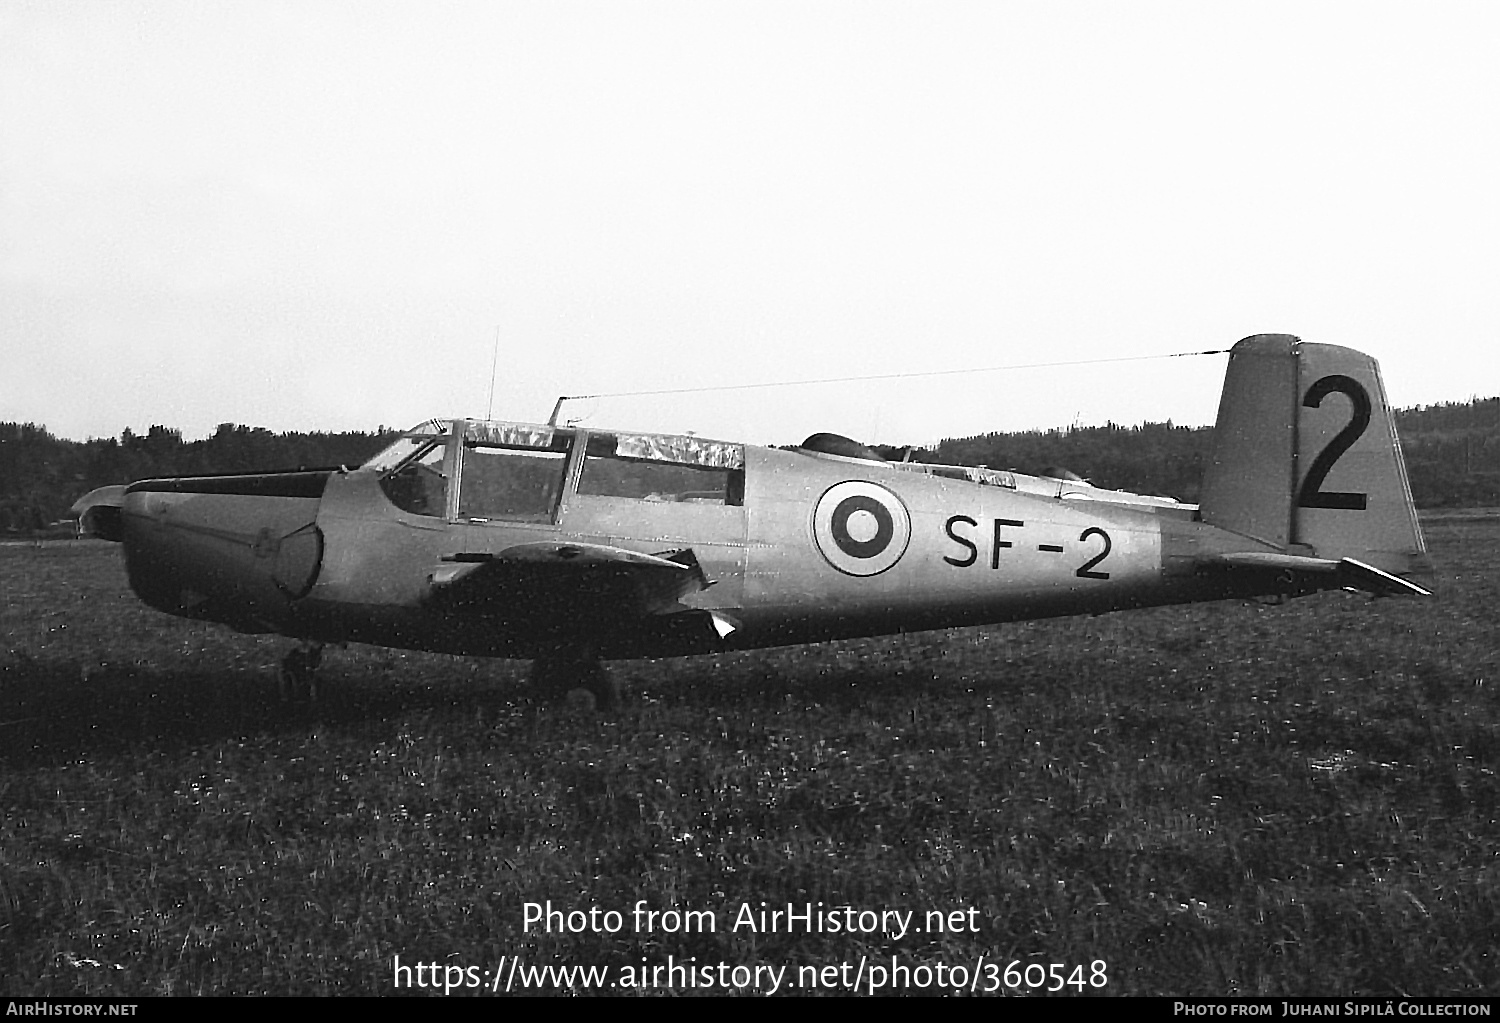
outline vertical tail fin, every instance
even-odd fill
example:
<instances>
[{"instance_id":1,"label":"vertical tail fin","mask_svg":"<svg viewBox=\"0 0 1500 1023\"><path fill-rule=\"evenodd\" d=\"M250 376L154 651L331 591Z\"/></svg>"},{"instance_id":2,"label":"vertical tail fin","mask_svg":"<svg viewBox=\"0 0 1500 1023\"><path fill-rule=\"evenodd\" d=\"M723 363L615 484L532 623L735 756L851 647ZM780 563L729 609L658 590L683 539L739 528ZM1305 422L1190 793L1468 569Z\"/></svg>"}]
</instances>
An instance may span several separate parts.
<instances>
[{"instance_id":1,"label":"vertical tail fin","mask_svg":"<svg viewBox=\"0 0 1500 1023\"><path fill-rule=\"evenodd\" d=\"M1303 342L1289 335L1257 335L1240 341L1232 351L1215 430L1213 456L1204 479L1199 515L1206 523L1269 543L1290 552L1330 559L1353 558L1395 575L1423 574L1429 569L1398 439L1376 361L1350 348Z\"/></svg>"}]
</instances>

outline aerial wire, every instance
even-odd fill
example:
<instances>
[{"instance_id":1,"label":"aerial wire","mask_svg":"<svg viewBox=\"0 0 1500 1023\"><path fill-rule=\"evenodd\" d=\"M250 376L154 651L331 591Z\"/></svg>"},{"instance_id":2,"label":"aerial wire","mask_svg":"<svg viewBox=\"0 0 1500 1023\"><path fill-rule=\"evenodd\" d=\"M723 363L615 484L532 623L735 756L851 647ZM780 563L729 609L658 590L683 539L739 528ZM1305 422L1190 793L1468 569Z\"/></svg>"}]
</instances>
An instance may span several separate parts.
<instances>
[{"instance_id":1,"label":"aerial wire","mask_svg":"<svg viewBox=\"0 0 1500 1023\"><path fill-rule=\"evenodd\" d=\"M1065 367L1200 356L1228 354L1229 349L1132 356L959 369L920 371L801 380L715 385L559 396L558 406L567 401L596 398L655 396L720 391L771 388L962 375L1031 369Z\"/></svg>"}]
</instances>

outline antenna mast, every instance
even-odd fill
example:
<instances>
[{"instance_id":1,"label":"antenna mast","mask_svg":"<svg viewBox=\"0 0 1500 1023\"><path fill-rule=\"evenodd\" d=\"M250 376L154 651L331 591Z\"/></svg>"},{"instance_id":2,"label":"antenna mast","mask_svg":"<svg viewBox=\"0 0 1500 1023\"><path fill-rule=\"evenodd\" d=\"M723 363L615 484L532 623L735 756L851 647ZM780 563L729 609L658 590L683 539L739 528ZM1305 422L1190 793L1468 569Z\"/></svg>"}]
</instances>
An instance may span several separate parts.
<instances>
[{"instance_id":1,"label":"antenna mast","mask_svg":"<svg viewBox=\"0 0 1500 1023\"><path fill-rule=\"evenodd\" d=\"M500 337L500 327L496 325L494 345L492 356L492 369L486 415L486 420L490 420L492 416L493 400L498 361L498 349Z\"/></svg>"}]
</instances>

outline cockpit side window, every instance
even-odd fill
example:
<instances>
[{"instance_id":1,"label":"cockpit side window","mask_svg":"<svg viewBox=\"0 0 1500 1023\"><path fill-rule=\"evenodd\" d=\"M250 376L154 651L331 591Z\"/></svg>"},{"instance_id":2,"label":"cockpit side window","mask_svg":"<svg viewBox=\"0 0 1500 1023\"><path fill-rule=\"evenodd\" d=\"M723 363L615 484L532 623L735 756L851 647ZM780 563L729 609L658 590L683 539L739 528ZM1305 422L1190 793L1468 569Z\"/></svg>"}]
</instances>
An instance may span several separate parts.
<instances>
[{"instance_id":1,"label":"cockpit side window","mask_svg":"<svg viewBox=\"0 0 1500 1023\"><path fill-rule=\"evenodd\" d=\"M544 440L545 446L492 443L466 438L459 503L459 517L473 519L502 519L539 522L552 521L564 486L572 433L559 431Z\"/></svg>"},{"instance_id":2,"label":"cockpit side window","mask_svg":"<svg viewBox=\"0 0 1500 1023\"><path fill-rule=\"evenodd\" d=\"M388 498L399 508L412 514L441 517L446 515L448 477L443 470L447 438L438 438L419 448L396 468L381 477L380 486Z\"/></svg>"}]
</instances>

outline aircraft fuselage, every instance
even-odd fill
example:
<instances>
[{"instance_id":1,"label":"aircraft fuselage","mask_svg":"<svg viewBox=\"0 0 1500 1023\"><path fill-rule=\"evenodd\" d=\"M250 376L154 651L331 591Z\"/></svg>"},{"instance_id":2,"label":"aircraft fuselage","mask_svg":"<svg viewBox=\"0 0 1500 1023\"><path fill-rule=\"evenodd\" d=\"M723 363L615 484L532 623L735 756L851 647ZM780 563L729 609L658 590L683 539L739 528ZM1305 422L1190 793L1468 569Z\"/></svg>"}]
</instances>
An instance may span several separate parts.
<instances>
[{"instance_id":1,"label":"aircraft fuselage","mask_svg":"<svg viewBox=\"0 0 1500 1023\"><path fill-rule=\"evenodd\" d=\"M681 598L686 608L722 611L741 626L726 638L699 631L681 634L628 620L583 622L604 657L648 656L773 645L1214 599L1264 589L1264 583L1196 572L1194 556L1210 550L1271 550L1270 546L1193 521L1193 509L1166 501L1129 504L1071 494L1056 480L1052 495L952 479L887 464L735 444L735 480L696 496L587 492L631 487L582 485L589 435L570 429L559 464L560 484L544 511L482 515L466 504L464 466L474 450L454 431L441 440L447 486L440 508L405 509L390 497L389 470L367 469L146 481L129 487L123 505L123 537L132 585L145 600L169 612L324 642L358 641L416 649L524 657L554 638L569 607L534 609L525 594L472 616L432 607L433 574L442 566L540 542L592 544L649 554L691 548L711 586Z\"/></svg>"},{"instance_id":2,"label":"aircraft fuselage","mask_svg":"<svg viewBox=\"0 0 1500 1023\"><path fill-rule=\"evenodd\" d=\"M470 420L430 421L407 432L359 469L151 480L94 491L75 504L81 531L123 542L132 586L145 601L170 613L299 638L313 644L283 662L284 681L306 688L322 643L352 641L412 649L534 659L533 680L551 690L579 681L607 701L614 695L598 659L677 655L1259 595L1296 596L1337 587L1384 595L1431 595L1415 580L1430 570L1390 409L1375 360L1350 349L1268 334L1243 339L1232 351L1200 505L1100 489L1066 475L1035 477L984 468L892 463L846 438L816 433L797 449L777 449L683 436Z\"/></svg>"}]
</instances>

